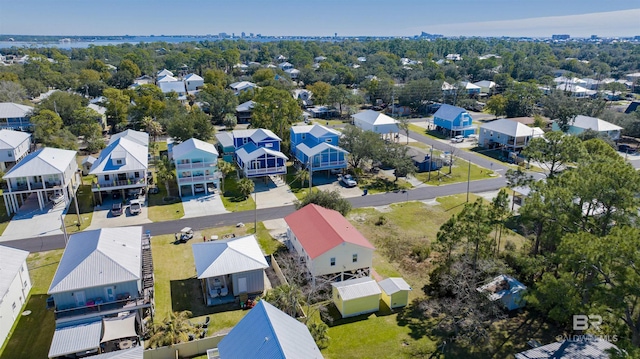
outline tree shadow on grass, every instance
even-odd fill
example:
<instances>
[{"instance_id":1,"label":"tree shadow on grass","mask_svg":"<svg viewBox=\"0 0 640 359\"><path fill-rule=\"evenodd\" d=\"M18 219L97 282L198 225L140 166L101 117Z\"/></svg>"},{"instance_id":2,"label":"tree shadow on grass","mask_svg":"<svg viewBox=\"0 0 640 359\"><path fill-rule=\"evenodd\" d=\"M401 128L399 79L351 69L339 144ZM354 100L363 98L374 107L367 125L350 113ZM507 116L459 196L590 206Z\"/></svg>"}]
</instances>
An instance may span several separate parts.
<instances>
[{"instance_id":1,"label":"tree shadow on grass","mask_svg":"<svg viewBox=\"0 0 640 359\"><path fill-rule=\"evenodd\" d=\"M187 310L191 311L194 317L229 311L239 310L239 304L235 302L219 305L209 307L204 304L204 294L202 290L201 281L194 277L192 278L170 281L172 309L174 311L182 311Z\"/></svg>"},{"instance_id":2,"label":"tree shadow on grass","mask_svg":"<svg viewBox=\"0 0 640 359\"><path fill-rule=\"evenodd\" d=\"M46 358L48 354L49 349L55 328L55 321L53 312L46 309L46 300L48 296L45 294L31 295L24 310L32 311L28 316L20 316L16 319L17 324L14 328L13 332L6 342L0 359L27 358Z\"/></svg>"}]
</instances>

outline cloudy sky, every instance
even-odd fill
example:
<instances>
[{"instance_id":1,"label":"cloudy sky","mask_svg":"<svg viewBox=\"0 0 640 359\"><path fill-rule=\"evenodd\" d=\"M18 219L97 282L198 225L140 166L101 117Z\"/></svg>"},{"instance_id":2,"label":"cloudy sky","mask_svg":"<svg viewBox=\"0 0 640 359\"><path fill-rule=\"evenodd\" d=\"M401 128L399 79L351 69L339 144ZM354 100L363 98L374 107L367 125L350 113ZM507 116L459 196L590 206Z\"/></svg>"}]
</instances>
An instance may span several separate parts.
<instances>
[{"instance_id":1,"label":"cloudy sky","mask_svg":"<svg viewBox=\"0 0 640 359\"><path fill-rule=\"evenodd\" d=\"M640 1L566 0L412 0L385 1L373 0L272 1L256 0L231 1L211 0L172 1L164 0L116 0L97 2L82 0L0 0L0 34L55 35L194 35L216 34L222 32L239 34L243 32L267 35L300 35L327 36L336 33L341 36L412 36L424 31L452 36L548 36L560 33L567 33L574 37L595 36L640 36Z\"/></svg>"}]
</instances>

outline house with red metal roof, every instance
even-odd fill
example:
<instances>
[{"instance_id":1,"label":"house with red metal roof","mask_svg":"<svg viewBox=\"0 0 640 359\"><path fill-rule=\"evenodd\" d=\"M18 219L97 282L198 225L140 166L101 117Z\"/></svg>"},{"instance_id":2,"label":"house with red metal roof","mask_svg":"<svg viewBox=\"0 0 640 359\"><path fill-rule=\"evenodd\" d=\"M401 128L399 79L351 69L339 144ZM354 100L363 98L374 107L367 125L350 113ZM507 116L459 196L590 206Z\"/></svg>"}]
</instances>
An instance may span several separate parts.
<instances>
[{"instance_id":1,"label":"house with red metal roof","mask_svg":"<svg viewBox=\"0 0 640 359\"><path fill-rule=\"evenodd\" d=\"M332 281L341 281L353 278L369 276L372 265L374 246L345 218L337 211L324 208L314 204L310 204L284 218L288 226L287 234L289 250L296 254L305 265L312 277L324 277Z\"/></svg>"}]
</instances>

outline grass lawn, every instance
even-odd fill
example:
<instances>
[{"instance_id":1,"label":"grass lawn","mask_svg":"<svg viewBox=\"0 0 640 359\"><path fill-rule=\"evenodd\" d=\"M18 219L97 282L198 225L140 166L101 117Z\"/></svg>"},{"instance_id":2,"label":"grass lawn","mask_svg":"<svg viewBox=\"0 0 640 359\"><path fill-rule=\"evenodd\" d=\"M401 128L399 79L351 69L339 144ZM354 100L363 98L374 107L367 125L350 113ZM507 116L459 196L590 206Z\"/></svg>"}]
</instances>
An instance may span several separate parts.
<instances>
[{"instance_id":1,"label":"grass lawn","mask_svg":"<svg viewBox=\"0 0 640 359\"><path fill-rule=\"evenodd\" d=\"M31 358L47 358L48 353L55 327L55 319L52 311L46 310L47 291L55 273L59 261L62 255L62 250L30 254L27 261L32 287L28 301L24 310L30 310L31 314L27 316L20 316L13 328L13 332L0 352L0 359Z\"/></svg>"},{"instance_id":2,"label":"grass lawn","mask_svg":"<svg viewBox=\"0 0 640 359\"><path fill-rule=\"evenodd\" d=\"M93 193L91 190L91 185L81 185L78 190L76 199L74 198L68 208L67 213L64 218L64 225L66 228L66 232L69 234L81 231L87 228L91 224L94 206L93 205ZM75 202L77 197L78 202L78 208L82 222L80 226L78 226L78 217L76 211L76 206Z\"/></svg>"},{"instance_id":3,"label":"grass lawn","mask_svg":"<svg viewBox=\"0 0 640 359\"><path fill-rule=\"evenodd\" d=\"M181 201L179 197L172 197L171 199L167 198L167 193L164 183L156 183L160 193L154 194L148 194L148 216L151 221L156 222L167 221L179 219L184 216L184 209ZM174 183L172 187L172 194L177 193L177 184Z\"/></svg>"},{"instance_id":4,"label":"grass lawn","mask_svg":"<svg viewBox=\"0 0 640 359\"><path fill-rule=\"evenodd\" d=\"M226 210L233 212L252 210L256 209L255 208L255 203L252 197L243 198L239 190L237 185L237 181L236 177L232 173L224 179L224 192L222 197L222 201L224 205Z\"/></svg>"},{"instance_id":5,"label":"grass lawn","mask_svg":"<svg viewBox=\"0 0 640 359\"><path fill-rule=\"evenodd\" d=\"M337 126L342 126L350 122L349 121L337 120L334 119L330 120L329 120L315 119L311 121L311 124L318 124L320 125L332 127Z\"/></svg>"},{"instance_id":6,"label":"grass lawn","mask_svg":"<svg viewBox=\"0 0 640 359\"><path fill-rule=\"evenodd\" d=\"M426 128L413 124L409 124L409 127L410 131L421 134L422 135L436 139L449 139L449 137L440 132L433 130L427 130Z\"/></svg>"},{"instance_id":7,"label":"grass lawn","mask_svg":"<svg viewBox=\"0 0 640 359\"><path fill-rule=\"evenodd\" d=\"M434 185L454 183L467 181L469 177L469 162L458 157L454 159L454 163L451 174L449 174L449 166L444 166L438 171L433 171L431 174L431 179L429 182L429 172L416 173L414 176L421 181L430 185ZM470 180L477 180L491 178L492 171L476 165L472 163L470 173Z\"/></svg>"},{"instance_id":8,"label":"grass lawn","mask_svg":"<svg viewBox=\"0 0 640 359\"><path fill-rule=\"evenodd\" d=\"M365 173L357 177L358 187L362 189L367 189L369 194L384 193L399 190L412 188L412 185L400 177L396 182L394 176L390 176L381 171L377 174Z\"/></svg>"},{"instance_id":9,"label":"grass lawn","mask_svg":"<svg viewBox=\"0 0 640 359\"><path fill-rule=\"evenodd\" d=\"M2 234L8 225L10 221L12 216L9 216L6 210L5 204L3 195L1 197L2 191L1 189L0 192L0 235L3 235Z\"/></svg>"},{"instance_id":10,"label":"grass lawn","mask_svg":"<svg viewBox=\"0 0 640 359\"><path fill-rule=\"evenodd\" d=\"M286 182L289 186L292 192L298 200L302 200L306 196L309 191L309 182L305 181L303 184L298 176L298 172L295 168L292 163L288 163L287 166Z\"/></svg>"}]
</instances>

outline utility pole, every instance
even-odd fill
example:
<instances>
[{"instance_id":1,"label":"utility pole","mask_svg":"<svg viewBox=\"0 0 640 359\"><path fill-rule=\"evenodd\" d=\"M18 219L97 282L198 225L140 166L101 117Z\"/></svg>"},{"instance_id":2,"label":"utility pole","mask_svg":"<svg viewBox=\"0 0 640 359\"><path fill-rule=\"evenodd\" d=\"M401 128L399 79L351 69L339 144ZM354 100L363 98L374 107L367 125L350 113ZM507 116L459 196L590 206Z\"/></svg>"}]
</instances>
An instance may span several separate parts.
<instances>
[{"instance_id":1,"label":"utility pole","mask_svg":"<svg viewBox=\"0 0 640 359\"><path fill-rule=\"evenodd\" d=\"M433 158L432 160L433 150L433 146L431 146L429 160L429 169L428 178L428 182L430 182L431 178L432 164Z\"/></svg>"}]
</instances>

